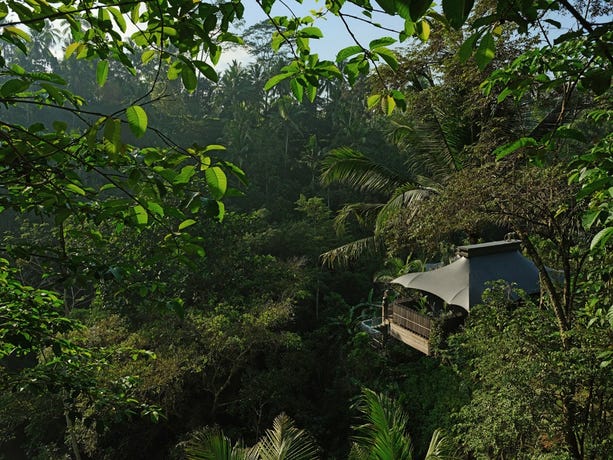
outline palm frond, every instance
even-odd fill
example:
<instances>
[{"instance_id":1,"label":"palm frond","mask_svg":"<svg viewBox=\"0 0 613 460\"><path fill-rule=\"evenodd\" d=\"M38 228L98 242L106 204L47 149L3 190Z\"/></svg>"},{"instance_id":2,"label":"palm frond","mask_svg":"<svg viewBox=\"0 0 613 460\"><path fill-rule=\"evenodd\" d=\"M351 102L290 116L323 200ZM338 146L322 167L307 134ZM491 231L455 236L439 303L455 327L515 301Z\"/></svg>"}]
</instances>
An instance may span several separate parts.
<instances>
[{"instance_id":1,"label":"palm frond","mask_svg":"<svg viewBox=\"0 0 613 460\"><path fill-rule=\"evenodd\" d=\"M321 180L324 185L329 185L335 183L343 184L360 191L389 194L393 190L408 180L403 174L375 161L362 153L347 147L331 150L322 161L322 169Z\"/></svg>"},{"instance_id":2,"label":"palm frond","mask_svg":"<svg viewBox=\"0 0 613 460\"><path fill-rule=\"evenodd\" d=\"M433 432L431 440L429 446L428 450L425 456L425 460L451 460L457 458L456 455L450 454L451 448L451 444L449 440L443 433L439 428Z\"/></svg>"},{"instance_id":3,"label":"palm frond","mask_svg":"<svg viewBox=\"0 0 613 460\"><path fill-rule=\"evenodd\" d=\"M367 255L378 255L383 253L384 246L382 240L375 236L370 236L346 244L323 253L320 257L323 264L332 267L338 268L347 266L361 257Z\"/></svg>"},{"instance_id":4,"label":"palm frond","mask_svg":"<svg viewBox=\"0 0 613 460\"><path fill-rule=\"evenodd\" d=\"M244 448L240 443L232 444L231 440L224 435L219 429L209 429L198 433L187 443L185 450L187 460L256 460L257 458L249 454L249 449Z\"/></svg>"},{"instance_id":5,"label":"palm frond","mask_svg":"<svg viewBox=\"0 0 613 460\"><path fill-rule=\"evenodd\" d=\"M346 223L352 216L362 226L368 226L373 224L376 220L379 212L385 205L381 203L363 203L353 203L343 206L338 212L334 219L334 227L340 236L344 233Z\"/></svg>"},{"instance_id":6,"label":"palm frond","mask_svg":"<svg viewBox=\"0 0 613 460\"><path fill-rule=\"evenodd\" d=\"M403 209L408 209L412 210L411 217L416 209L415 204L426 199L434 193L432 189L418 187L408 184L403 187L397 189L393 197L381 207L375 221L375 235L379 235L393 216Z\"/></svg>"},{"instance_id":7,"label":"palm frond","mask_svg":"<svg viewBox=\"0 0 613 460\"><path fill-rule=\"evenodd\" d=\"M364 389L356 407L361 412L365 423L354 428L356 432L354 440L358 445L370 452L369 458L378 460L399 459L408 460L412 459L412 443L407 431L408 417L394 400L368 389Z\"/></svg>"},{"instance_id":8,"label":"palm frond","mask_svg":"<svg viewBox=\"0 0 613 460\"><path fill-rule=\"evenodd\" d=\"M318 458L318 447L308 433L304 430L296 428L292 419L283 413L275 418L272 429L268 429L255 447L261 460L314 460Z\"/></svg>"}]
</instances>

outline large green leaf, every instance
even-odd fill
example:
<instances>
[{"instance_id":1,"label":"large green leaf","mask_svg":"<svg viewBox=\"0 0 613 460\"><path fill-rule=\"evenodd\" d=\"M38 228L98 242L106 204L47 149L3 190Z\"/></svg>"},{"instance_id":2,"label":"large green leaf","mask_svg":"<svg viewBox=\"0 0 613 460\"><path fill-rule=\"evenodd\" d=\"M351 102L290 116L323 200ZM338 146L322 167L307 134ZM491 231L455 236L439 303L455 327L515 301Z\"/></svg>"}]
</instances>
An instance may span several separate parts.
<instances>
[{"instance_id":1,"label":"large green leaf","mask_svg":"<svg viewBox=\"0 0 613 460\"><path fill-rule=\"evenodd\" d=\"M96 74L96 79L98 86L103 87L107 79L109 71L109 62L106 60L100 60L97 65Z\"/></svg>"},{"instance_id":2,"label":"large green leaf","mask_svg":"<svg viewBox=\"0 0 613 460\"><path fill-rule=\"evenodd\" d=\"M214 166L205 170L205 178L211 195L213 199L217 200L221 199L225 195L227 188L227 179L226 175L222 169L218 166Z\"/></svg>"},{"instance_id":3,"label":"large green leaf","mask_svg":"<svg viewBox=\"0 0 613 460\"><path fill-rule=\"evenodd\" d=\"M353 45L342 49L337 53L336 60L339 63L343 61L349 57L363 52L364 51L361 47L357 45Z\"/></svg>"},{"instance_id":4,"label":"large green leaf","mask_svg":"<svg viewBox=\"0 0 613 460\"><path fill-rule=\"evenodd\" d=\"M148 214L144 207L140 205L137 205L132 208L132 212L137 224L140 225L147 225L148 221Z\"/></svg>"},{"instance_id":5,"label":"large green leaf","mask_svg":"<svg viewBox=\"0 0 613 460\"><path fill-rule=\"evenodd\" d=\"M185 88L189 92L194 92L197 87L198 80L194 70L192 67L185 65L182 69L181 76L182 82Z\"/></svg>"},{"instance_id":6,"label":"large green leaf","mask_svg":"<svg viewBox=\"0 0 613 460\"><path fill-rule=\"evenodd\" d=\"M511 154L517 150L521 148L528 147L533 147L538 145L538 141L536 139L529 137L523 137L507 144L501 146L495 149L493 153L497 160L502 159Z\"/></svg>"},{"instance_id":7,"label":"large green leaf","mask_svg":"<svg viewBox=\"0 0 613 460\"><path fill-rule=\"evenodd\" d=\"M494 38L492 34L488 32L481 39L477 48L475 55L475 60L477 63L478 67L482 70L492 61L495 55L495 42Z\"/></svg>"},{"instance_id":8,"label":"large green leaf","mask_svg":"<svg viewBox=\"0 0 613 460\"><path fill-rule=\"evenodd\" d=\"M474 0L442 0L443 11L451 26L457 29L461 28L466 21L471 11L474 4Z\"/></svg>"},{"instance_id":9,"label":"large green leaf","mask_svg":"<svg viewBox=\"0 0 613 460\"><path fill-rule=\"evenodd\" d=\"M147 115L144 109L138 105L134 105L126 108L126 117L130 128L133 134L137 137L142 137L145 133L147 129L148 121Z\"/></svg>"}]
</instances>

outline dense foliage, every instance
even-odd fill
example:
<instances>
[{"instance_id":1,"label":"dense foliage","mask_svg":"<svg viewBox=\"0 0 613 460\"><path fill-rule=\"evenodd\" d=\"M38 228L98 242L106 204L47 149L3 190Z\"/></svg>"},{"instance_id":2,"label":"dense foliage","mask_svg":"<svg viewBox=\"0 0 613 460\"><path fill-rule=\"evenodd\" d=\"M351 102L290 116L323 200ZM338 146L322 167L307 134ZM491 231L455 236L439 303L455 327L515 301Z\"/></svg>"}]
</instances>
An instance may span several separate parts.
<instances>
[{"instance_id":1,"label":"dense foliage","mask_svg":"<svg viewBox=\"0 0 613 460\"><path fill-rule=\"evenodd\" d=\"M0 459L233 458L490 458L605 459L613 456L613 328L611 106L611 7L606 2L485 0L444 2L437 10L430 1L335 0L318 3L307 16L277 14L295 2L259 1L30 1L0 1L0 102ZM380 315L379 302L386 280L431 262L447 261L456 244L498 239L509 233L517 235L541 274L542 296L511 303L505 290L494 285L458 331L437 337L434 358L390 340L375 341L358 327L360 320ZM355 43L336 52L335 61L324 60L310 51L314 40L325 40L325 18L338 18ZM268 20L240 32L235 28L250 7L262 11ZM237 45L251 56L249 61L215 67ZM381 33L366 45L357 32L364 25ZM400 18L400 31L377 23L388 15Z\"/></svg>"}]
</instances>

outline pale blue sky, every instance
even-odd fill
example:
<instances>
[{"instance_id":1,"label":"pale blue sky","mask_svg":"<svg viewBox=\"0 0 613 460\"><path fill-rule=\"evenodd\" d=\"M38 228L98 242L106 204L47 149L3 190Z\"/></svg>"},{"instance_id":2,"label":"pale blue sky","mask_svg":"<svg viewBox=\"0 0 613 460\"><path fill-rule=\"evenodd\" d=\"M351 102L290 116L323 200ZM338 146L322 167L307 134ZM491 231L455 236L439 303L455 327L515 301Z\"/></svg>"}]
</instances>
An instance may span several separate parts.
<instances>
[{"instance_id":1,"label":"pale blue sky","mask_svg":"<svg viewBox=\"0 0 613 460\"><path fill-rule=\"evenodd\" d=\"M339 49L356 44L340 19L329 13L325 18L319 19L314 25L322 30L324 38L319 40L311 39L311 50L319 54L321 59L334 60ZM392 32L377 28L357 19L347 18L348 23L352 31L362 46L367 47L371 40L385 36L390 36L397 39L398 31L403 30L403 21L400 17L392 18L388 15L374 14L372 20L396 31ZM310 15L311 10L325 9L325 0L305 0L302 5L293 0L288 0L284 2L276 1L271 16L291 16L292 12L299 17ZM267 18L255 1L245 2L245 21L249 26ZM362 15L362 10L347 3L342 10L347 14L366 19L369 19ZM292 8L291 12L287 7Z\"/></svg>"}]
</instances>

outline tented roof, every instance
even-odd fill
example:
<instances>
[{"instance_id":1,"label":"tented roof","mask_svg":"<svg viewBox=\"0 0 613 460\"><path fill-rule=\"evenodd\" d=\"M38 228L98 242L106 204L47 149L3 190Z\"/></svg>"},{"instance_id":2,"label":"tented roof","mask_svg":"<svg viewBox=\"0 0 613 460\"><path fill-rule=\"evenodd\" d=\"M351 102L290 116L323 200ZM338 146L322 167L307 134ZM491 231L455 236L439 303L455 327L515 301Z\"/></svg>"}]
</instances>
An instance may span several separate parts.
<instances>
[{"instance_id":1,"label":"tented roof","mask_svg":"<svg viewBox=\"0 0 613 460\"><path fill-rule=\"evenodd\" d=\"M539 274L535 264L520 253L520 241L512 241L501 241L458 247L459 259L448 265L431 271L411 273L401 276L392 281L405 287L431 293L442 299L449 304L459 306L468 311L474 305L480 303L487 282L501 279L514 284L530 294L539 292Z\"/></svg>"}]
</instances>

